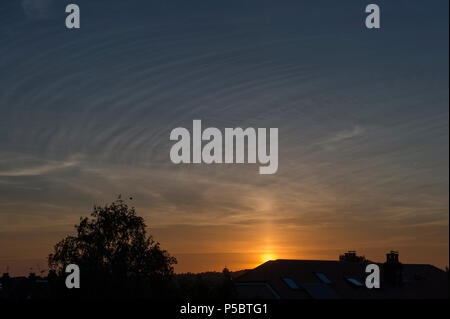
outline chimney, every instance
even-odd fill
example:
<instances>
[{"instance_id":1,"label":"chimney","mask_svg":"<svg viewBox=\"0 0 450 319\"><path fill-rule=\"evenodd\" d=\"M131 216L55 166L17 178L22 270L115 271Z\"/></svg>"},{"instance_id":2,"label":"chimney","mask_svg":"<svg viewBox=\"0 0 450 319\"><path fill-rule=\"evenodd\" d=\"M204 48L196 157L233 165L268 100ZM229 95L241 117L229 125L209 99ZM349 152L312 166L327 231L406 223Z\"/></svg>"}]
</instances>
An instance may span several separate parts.
<instances>
[{"instance_id":1,"label":"chimney","mask_svg":"<svg viewBox=\"0 0 450 319\"><path fill-rule=\"evenodd\" d=\"M363 262L365 261L365 257L363 256L358 256L356 253L356 251L349 251L339 256L339 260L341 261L354 262Z\"/></svg>"},{"instance_id":2,"label":"chimney","mask_svg":"<svg viewBox=\"0 0 450 319\"><path fill-rule=\"evenodd\" d=\"M3 275L1 279L2 285L5 290L9 289L11 280L9 274L10 273L3 273Z\"/></svg>"},{"instance_id":3,"label":"chimney","mask_svg":"<svg viewBox=\"0 0 450 319\"><path fill-rule=\"evenodd\" d=\"M399 255L398 251L391 251L390 253L386 254L386 262L389 263L399 263L399 258L398 260Z\"/></svg>"},{"instance_id":4,"label":"chimney","mask_svg":"<svg viewBox=\"0 0 450 319\"><path fill-rule=\"evenodd\" d=\"M386 254L386 261L384 264L384 272L383 270L384 276L384 280L394 285L399 285L401 284L403 279L402 274L402 270L403 266L402 265L399 261L399 255L398 251L389 251L391 252Z\"/></svg>"}]
</instances>

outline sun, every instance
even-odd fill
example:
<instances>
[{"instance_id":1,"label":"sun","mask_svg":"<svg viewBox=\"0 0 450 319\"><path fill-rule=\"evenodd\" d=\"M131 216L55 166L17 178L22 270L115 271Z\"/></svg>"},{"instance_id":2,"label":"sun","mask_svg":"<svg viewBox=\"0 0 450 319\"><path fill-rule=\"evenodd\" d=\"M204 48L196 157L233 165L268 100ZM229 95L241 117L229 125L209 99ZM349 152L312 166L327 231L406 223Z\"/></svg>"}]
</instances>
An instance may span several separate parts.
<instances>
[{"instance_id":1,"label":"sun","mask_svg":"<svg viewBox=\"0 0 450 319\"><path fill-rule=\"evenodd\" d=\"M265 253L267 254L263 254L260 259L261 259L261 262L264 263L271 260L275 260L276 258L276 256L275 255L270 253Z\"/></svg>"}]
</instances>

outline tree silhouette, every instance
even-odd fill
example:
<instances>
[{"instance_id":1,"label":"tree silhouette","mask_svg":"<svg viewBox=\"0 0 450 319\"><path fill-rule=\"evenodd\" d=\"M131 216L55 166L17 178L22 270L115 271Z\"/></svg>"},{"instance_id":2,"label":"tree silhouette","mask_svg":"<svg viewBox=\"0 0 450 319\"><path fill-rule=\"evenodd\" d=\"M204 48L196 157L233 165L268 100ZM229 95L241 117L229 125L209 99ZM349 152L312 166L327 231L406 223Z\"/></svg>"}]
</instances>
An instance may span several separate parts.
<instances>
[{"instance_id":1,"label":"tree silhouette","mask_svg":"<svg viewBox=\"0 0 450 319\"><path fill-rule=\"evenodd\" d=\"M145 222L142 217L137 216L134 207L130 208L120 197L111 204L103 207L95 206L90 218L82 217L79 224L75 225L76 231L76 236L68 236L56 244L53 253L48 256L49 268L61 279L67 275L64 271L67 264L76 264L80 267L81 287L77 292L71 292L87 297L162 297L173 273L173 266L178 261L166 251L161 248L159 243L153 240L152 235L147 235Z\"/></svg>"}]
</instances>

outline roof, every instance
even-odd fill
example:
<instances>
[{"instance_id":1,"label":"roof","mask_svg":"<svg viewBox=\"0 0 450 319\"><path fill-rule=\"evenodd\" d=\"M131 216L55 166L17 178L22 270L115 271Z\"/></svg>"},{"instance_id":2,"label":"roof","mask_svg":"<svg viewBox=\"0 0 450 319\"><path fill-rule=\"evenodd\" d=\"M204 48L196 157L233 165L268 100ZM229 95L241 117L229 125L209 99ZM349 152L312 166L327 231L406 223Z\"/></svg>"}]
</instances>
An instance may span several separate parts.
<instances>
[{"instance_id":1,"label":"roof","mask_svg":"<svg viewBox=\"0 0 450 319\"><path fill-rule=\"evenodd\" d=\"M369 289L365 287L365 267L367 263L341 261L307 260L274 260L265 263L236 278L239 294L246 287L245 293L239 296L252 298L249 285L266 284L277 293L272 295L275 299L277 295L281 298L290 299L312 298L319 299L342 298L346 299L397 298L448 298L449 294L448 288L449 280L448 273L431 265L421 264L403 264L403 281L401 285L394 285L382 280L380 289ZM379 264L382 278L383 264ZM290 281L296 284L298 289Z\"/></svg>"}]
</instances>

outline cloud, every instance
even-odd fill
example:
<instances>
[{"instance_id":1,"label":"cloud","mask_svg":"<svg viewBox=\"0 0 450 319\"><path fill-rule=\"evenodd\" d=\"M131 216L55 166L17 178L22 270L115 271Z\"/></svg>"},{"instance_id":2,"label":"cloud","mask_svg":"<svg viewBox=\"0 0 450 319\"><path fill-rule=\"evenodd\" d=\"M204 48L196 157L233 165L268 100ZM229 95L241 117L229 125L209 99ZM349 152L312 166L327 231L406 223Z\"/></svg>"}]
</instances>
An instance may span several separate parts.
<instances>
[{"instance_id":1,"label":"cloud","mask_svg":"<svg viewBox=\"0 0 450 319\"><path fill-rule=\"evenodd\" d=\"M333 136L331 138L327 139L325 143L335 143L339 142L356 137L362 135L365 131L364 127L358 126L358 125L353 127L353 128L354 129L341 131L337 133Z\"/></svg>"},{"instance_id":2,"label":"cloud","mask_svg":"<svg viewBox=\"0 0 450 319\"><path fill-rule=\"evenodd\" d=\"M43 165L28 167L23 168L0 171L0 176L5 177L33 176L43 175L52 171L60 169L67 168L77 165L77 162L73 161L66 162L55 162Z\"/></svg>"},{"instance_id":3,"label":"cloud","mask_svg":"<svg viewBox=\"0 0 450 319\"><path fill-rule=\"evenodd\" d=\"M312 10L293 10L287 6L255 6L260 12L249 18L248 9L227 8L227 13L207 7L195 6L195 16L180 10L181 6L149 10L149 0L134 6L114 3L105 16L102 3L93 5L91 13L99 17L89 22L92 32L73 37L58 23L30 26L0 18L0 30L10 28L21 35L12 44L0 49L2 70L0 103L0 226L21 231L27 226L64 224L88 213L94 203L105 204L120 194L133 196L133 204L151 226L160 228L157 238L168 244L170 252L199 252L198 246L214 242L215 249L228 242L244 251L243 242L253 243L268 236L280 237L286 245L309 251L352 244L383 238L391 240L414 237L431 245L433 231L448 223L448 87L448 49L435 23L424 34L413 23L408 30L415 30L413 37L403 33L406 24L362 48L363 34L351 27L356 36L347 37L350 25L338 23L334 29L325 28L305 12L332 14L312 5ZM180 126L189 128L197 117L205 127L278 127L280 131L280 168L276 175L261 177L251 165L173 165L169 160L170 129ZM27 19L41 21L63 13L56 0L20 0ZM185 27L186 19L173 19L175 13L190 19L189 29ZM184 238L192 239L192 247L186 247ZM304 29L305 19L312 27ZM115 24L116 18L125 23Z\"/></svg>"},{"instance_id":4,"label":"cloud","mask_svg":"<svg viewBox=\"0 0 450 319\"><path fill-rule=\"evenodd\" d=\"M327 151L333 151L337 149L341 143L344 143L350 140L363 135L366 130L363 126L355 125L352 129L342 130L335 133L323 139L318 141L317 144L322 148Z\"/></svg>"}]
</instances>

